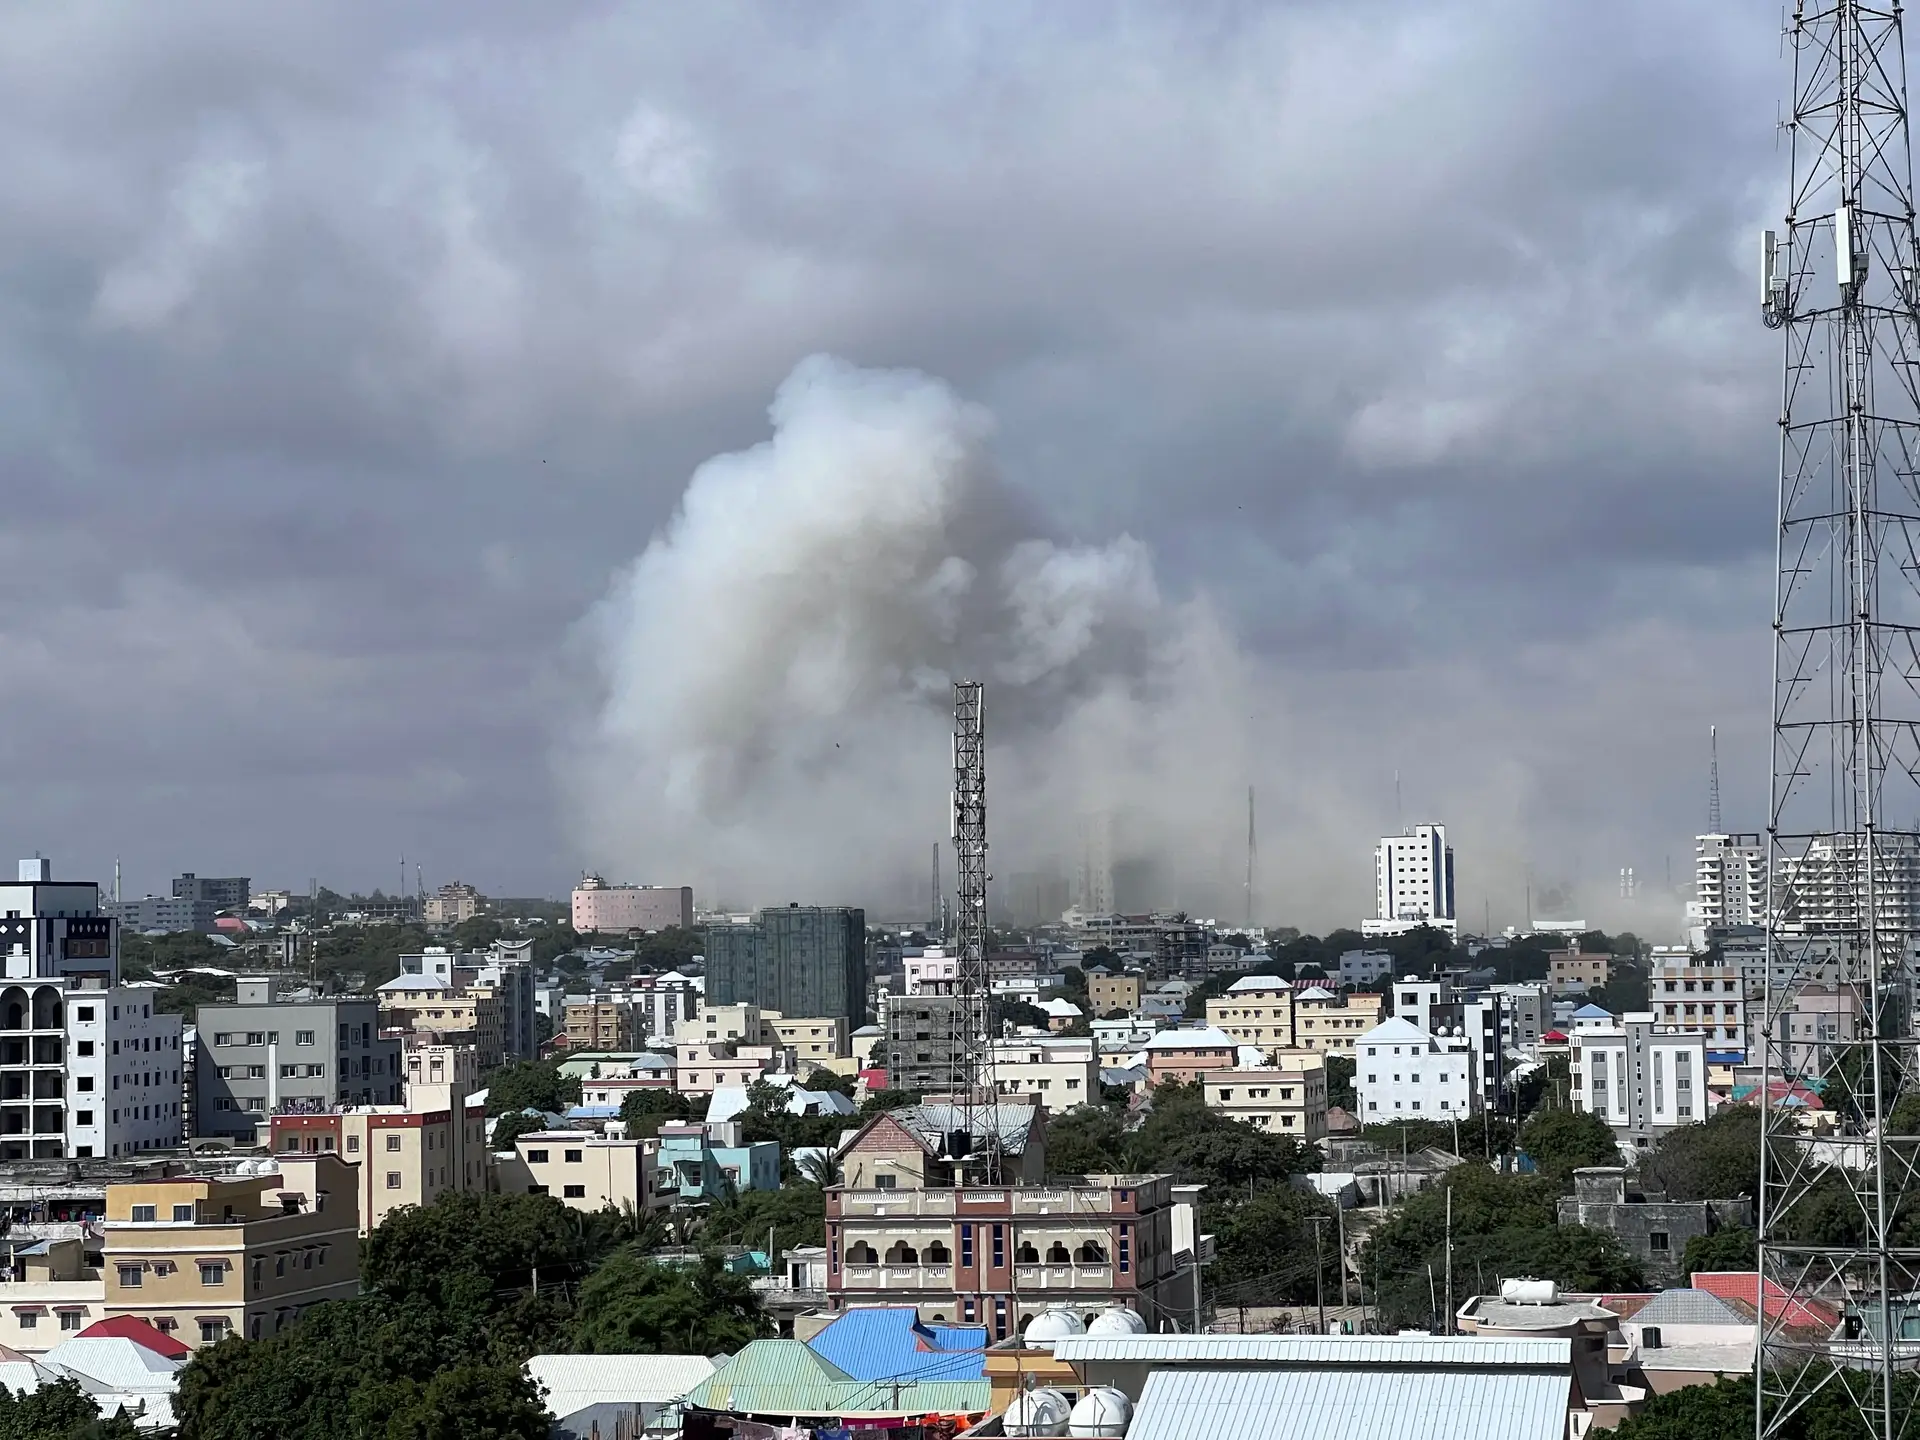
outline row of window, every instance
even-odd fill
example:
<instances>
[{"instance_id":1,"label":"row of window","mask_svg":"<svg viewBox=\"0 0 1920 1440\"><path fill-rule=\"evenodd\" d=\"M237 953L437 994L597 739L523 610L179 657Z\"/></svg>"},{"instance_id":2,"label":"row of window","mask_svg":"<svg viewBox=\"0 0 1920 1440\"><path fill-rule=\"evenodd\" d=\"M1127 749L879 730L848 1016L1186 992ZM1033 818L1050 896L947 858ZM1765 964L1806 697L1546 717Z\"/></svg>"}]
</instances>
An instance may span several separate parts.
<instances>
[{"instance_id":1,"label":"row of window","mask_svg":"<svg viewBox=\"0 0 1920 1440\"><path fill-rule=\"evenodd\" d=\"M296 1251L279 1251L272 1257L275 1277L284 1277L292 1270L311 1270L325 1265L331 1246L319 1245ZM123 1262L116 1266L118 1283L122 1289L143 1288L145 1275L149 1270L159 1279L174 1274L178 1267L174 1261L161 1259L149 1262ZM232 1265L225 1257L195 1261L202 1287L223 1288ZM250 1258L252 1283L257 1288L264 1282L267 1256L255 1255Z\"/></svg>"},{"instance_id":2,"label":"row of window","mask_svg":"<svg viewBox=\"0 0 1920 1440\"><path fill-rule=\"evenodd\" d=\"M124 1075L116 1074L112 1076L112 1089L121 1089L121 1082L124 1077L128 1089L134 1088L136 1082L145 1087L163 1084L180 1084L179 1070L172 1070L170 1080L166 1072L155 1071L147 1072L128 1072ZM95 1088L95 1077L88 1075L75 1076L75 1090L81 1093L92 1093Z\"/></svg>"},{"instance_id":3,"label":"row of window","mask_svg":"<svg viewBox=\"0 0 1920 1440\"><path fill-rule=\"evenodd\" d=\"M289 1063L279 1065L279 1078L323 1077L327 1069L323 1062L297 1064ZM218 1073L221 1079L247 1078L256 1079L266 1078L266 1067L262 1065L228 1065L218 1067Z\"/></svg>"},{"instance_id":4,"label":"row of window","mask_svg":"<svg viewBox=\"0 0 1920 1440\"><path fill-rule=\"evenodd\" d=\"M178 1102L126 1107L126 1116L129 1121L144 1119L171 1118L178 1115ZM95 1112L89 1109L75 1111L74 1122L76 1126L85 1127L95 1124ZM112 1109L110 1113L112 1123L120 1123L122 1115L121 1109ZM91 1152L81 1151L81 1158L85 1158Z\"/></svg>"},{"instance_id":5,"label":"row of window","mask_svg":"<svg viewBox=\"0 0 1920 1440\"><path fill-rule=\"evenodd\" d=\"M280 1043L280 1031L213 1032L212 1043L217 1046L257 1046ZM357 1044L364 1046L371 1044L373 1027L369 1022L357 1026L344 1022L339 1025L338 1042L343 1046ZM297 1045L313 1045L317 1043L315 1030L295 1030L293 1034L293 1043Z\"/></svg>"}]
</instances>

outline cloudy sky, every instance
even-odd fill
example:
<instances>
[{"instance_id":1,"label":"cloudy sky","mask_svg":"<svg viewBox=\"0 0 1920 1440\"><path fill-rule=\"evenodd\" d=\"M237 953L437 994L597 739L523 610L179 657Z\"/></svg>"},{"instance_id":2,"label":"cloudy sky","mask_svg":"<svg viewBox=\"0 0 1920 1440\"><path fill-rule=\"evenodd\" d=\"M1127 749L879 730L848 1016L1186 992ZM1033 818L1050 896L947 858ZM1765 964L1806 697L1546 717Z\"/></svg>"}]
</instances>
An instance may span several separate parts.
<instances>
[{"instance_id":1,"label":"cloudy sky","mask_svg":"<svg viewBox=\"0 0 1920 1440\"><path fill-rule=\"evenodd\" d=\"M1754 313L1753 234L1782 205L1773 119L1785 76L1771 11L1728 4L747 5L469 4L19 6L0 29L0 453L7 509L0 541L0 809L15 850L100 876L121 856L135 894L185 867L276 884L392 887L399 857L497 893L558 893L581 867L668 882L675 826L607 755L583 799L583 736L605 731L608 670L595 621L706 459L766 442L779 386L808 355L930 375L991 419L986 463L1052 542L1143 546L1166 604L1204 603L1254 680L1235 765L1262 791L1262 918L1320 926L1355 917L1369 890L1371 839L1402 815L1453 827L1464 912L1516 920L1527 882L1573 881L1597 918L1623 864L1658 886L1704 820L1707 724L1720 723L1729 824L1757 826L1763 794L1775 344ZM780 841L859 853L859 807ZM1223 802L1208 860L1228 874L1244 820ZM1227 889L1144 899L1225 908Z\"/></svg>"}]
</instances>

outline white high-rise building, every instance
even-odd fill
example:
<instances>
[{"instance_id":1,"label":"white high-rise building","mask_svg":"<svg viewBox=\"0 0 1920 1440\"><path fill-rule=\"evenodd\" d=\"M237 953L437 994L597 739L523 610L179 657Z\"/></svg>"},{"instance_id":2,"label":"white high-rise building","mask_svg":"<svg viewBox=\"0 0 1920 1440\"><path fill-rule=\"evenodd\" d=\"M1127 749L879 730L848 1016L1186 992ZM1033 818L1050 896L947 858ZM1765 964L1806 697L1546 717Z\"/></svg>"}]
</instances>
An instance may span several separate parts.
<instances>
[{"instance_id":1,"label":"white high-rise building","mask_svg":"<svg viewBox=\"0 0 1920 1440\"><path fill-rule=\"evenodd\" d=\"M1363 925L1363 933L1389 933L1423 924L1451 932L1456 928L1453 853L1447 843L1444 824L1420 824L1403 835L1383 837L1376 846L1376 914L1373 921Z\"/></svg>"},{"instance_id":2,"label":"white high-rise building","mask_svg":"<svg viewBox=\"0 0 1920 1440\"><path fill-rule=\"evenodd\" d=\"M1766 897L1767 848L1758 834L1729 834L1696 835L1696 898L1689 906L1689 926L1763 925Z\"/></svg>"}]
</instances>

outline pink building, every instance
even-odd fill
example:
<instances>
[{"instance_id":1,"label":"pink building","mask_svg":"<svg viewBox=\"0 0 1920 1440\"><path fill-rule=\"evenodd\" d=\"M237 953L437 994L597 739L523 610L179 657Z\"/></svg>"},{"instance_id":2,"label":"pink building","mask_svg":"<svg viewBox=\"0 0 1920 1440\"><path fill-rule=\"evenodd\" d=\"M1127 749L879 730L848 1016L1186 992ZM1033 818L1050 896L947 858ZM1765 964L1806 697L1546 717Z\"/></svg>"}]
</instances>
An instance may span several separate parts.
<instances>
[{"instance_id":1,"label":"pink building","mask_svg":"<svg viewBox=\"0 0 1920 1440\"><path fill-rule=\"evenodd\" d=\"M1148 1085L1155 1086L1170 1080L1195 1083L1205 1071L1233 1068L1237 1058L1238 1043L1223 1031L1213 1027L1162 1030L1146 1045Z\"/></svg>"},{"instance_id":2,"label":"pink building","mask_svg":"<svg viewBox=\"0 0 1920 1440\"><path fill-rule=\"evenodd\" d=\"M572 927L578 932L620 933L693 927L694 913L691 887L608 885L602 877L590 874L571 892Z\"/></svg>"}]
</instances>

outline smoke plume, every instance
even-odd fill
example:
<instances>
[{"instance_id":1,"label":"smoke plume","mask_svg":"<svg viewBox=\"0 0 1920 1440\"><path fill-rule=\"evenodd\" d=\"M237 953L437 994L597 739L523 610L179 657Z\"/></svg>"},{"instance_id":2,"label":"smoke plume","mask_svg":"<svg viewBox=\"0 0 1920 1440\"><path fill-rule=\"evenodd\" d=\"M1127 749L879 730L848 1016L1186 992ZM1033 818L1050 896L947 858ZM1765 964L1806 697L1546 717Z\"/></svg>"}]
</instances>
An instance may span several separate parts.
<instances>
[{"instance_id":1,"label":"smoke plume","mask_svg":"<svg viewBox=\"0 0 1920 1440\"><path fill-rule=\"evenodd\" d=\"M1115 863L1135 879L1135 904L1226 903L1234 815L1246 782L1246 666L1205 600L1168 598L1145 545L1126 535L1092 545L1052 537L994 470L991 415L918 372L865 370L818 355L801 363L775 395L769 441L707 461L692 476L675 516L616 581L581 629L605 690L598 716L564 763L587 855L626 878L695 885L703 904L860 903L892 916L925 912L931 842L947 837L952 680L986 682L989 823L996 877L1072 872L1087 816L1112 816Z\"/></svg>"}]
</instances>

